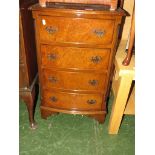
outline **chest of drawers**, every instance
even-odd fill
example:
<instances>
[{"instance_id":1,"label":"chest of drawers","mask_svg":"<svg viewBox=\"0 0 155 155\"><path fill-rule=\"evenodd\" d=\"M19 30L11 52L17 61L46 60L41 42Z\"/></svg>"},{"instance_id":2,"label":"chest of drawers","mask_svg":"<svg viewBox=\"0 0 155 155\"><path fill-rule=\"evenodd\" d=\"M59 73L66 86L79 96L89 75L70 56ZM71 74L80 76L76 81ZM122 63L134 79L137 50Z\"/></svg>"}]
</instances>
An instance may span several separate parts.
<instances>
[{"instance_id":1,"label":"chest of drawers","mask_svg":"<svg viewBox=\"0 0 155 155\"><path fill-rule=\"evenodd\" d=\"M104 122L106 111L106 103L107 93L113 61L115 55L118 35L119 31L119 25L124 12L120 9L113 11L104 10L91 7L92 8L83 8L66 5L59 5L58 7L54 6L49 8L47 7L42 8L38 4L31 7L35 21L37 49L37 54L39 74L41 97L41 115L43 119L53 114L59 113L78 114L90 116L94 118L100 122Z\"/></svg>"}]
</instances>

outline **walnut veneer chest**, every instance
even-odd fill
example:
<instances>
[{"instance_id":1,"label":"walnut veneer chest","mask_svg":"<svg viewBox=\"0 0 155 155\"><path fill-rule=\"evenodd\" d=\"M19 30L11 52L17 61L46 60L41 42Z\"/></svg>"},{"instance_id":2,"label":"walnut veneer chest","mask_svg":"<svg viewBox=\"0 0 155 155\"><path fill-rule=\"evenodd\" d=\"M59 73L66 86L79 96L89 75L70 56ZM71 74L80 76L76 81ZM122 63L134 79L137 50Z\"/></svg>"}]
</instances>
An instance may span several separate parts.
<instances>
[{"instance_id":1,"label":"walnut veneer chest","mask_svg":"<svg viewBox=\"0 0 155 155\"><path fill-rule=\"evenodd\" d=\"M46 118L51 115L59 112L71 114L78 114L91 116L100 122L104 122L106 111L106 104L107 92L110 79L110 75L114 57L115 56L119 26L121 19L124 14L123 10L119 9L115 11L106 10L102 7L86 6L81 5L81 7L72 5L55 4L48 7L41 8L38 4L31 7L35 21L37 52L39 75L41 95L41 114L42 118Z\"/></svg>"}]
</instances>

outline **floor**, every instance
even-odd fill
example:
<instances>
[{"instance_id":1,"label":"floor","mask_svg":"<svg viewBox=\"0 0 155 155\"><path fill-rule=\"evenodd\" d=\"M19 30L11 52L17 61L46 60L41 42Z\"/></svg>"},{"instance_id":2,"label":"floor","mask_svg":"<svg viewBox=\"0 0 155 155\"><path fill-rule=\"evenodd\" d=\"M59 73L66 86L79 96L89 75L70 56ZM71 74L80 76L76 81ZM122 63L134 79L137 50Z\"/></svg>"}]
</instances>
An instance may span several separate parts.
<instances>
[{"instance_id":1,"label":"floor","mask_svg":"<svg viewBox=\"0 0 155 155\"><path fill-rule=\"evenodd\" d=\"M90 118L84 116L76 115L61 114L50 117L46 120L41 119L39 109L39 98L38 100L36 110L35 118L38 124L38 129L34 130L29 129L28 124L28 117L26 107L24 102L20 101L19 112L20 121L19 124L19 131L20 131L19 135L20 155L134 155L135 149L135 116L129 116L125 115L122 122L118 135L108 135L108 125L110 113L113 98L112 95L108 102L108 111L109 111L104 124L100 124L96 121Z\"/></svg>"}]
</instances>

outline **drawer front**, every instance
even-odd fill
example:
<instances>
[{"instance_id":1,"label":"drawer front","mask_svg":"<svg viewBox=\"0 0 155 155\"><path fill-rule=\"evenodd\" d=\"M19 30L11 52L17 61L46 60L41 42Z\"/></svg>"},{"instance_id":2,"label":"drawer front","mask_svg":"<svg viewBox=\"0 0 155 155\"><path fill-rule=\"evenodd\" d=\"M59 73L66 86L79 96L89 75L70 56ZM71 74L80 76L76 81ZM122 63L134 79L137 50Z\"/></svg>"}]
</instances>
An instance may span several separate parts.
<instances>
[{"instance_id":1,"label":"drawer front","mask_svg":"<svg viewBox=\"0 0 155 155\"><path fill-rule=\"evenodd\" d=\"M51 91L53 92L45 91L43 93L43 98L44 102L42 102L43 106L54 108L64 109L85 110L101 110L102 102L102 95L94 94L83 94L71 93L57 92ZM105 109L105 108L106 107L102 108Z\"/></svg>"},{"instance_id":2,"label":"drawer front","mask_svg":"<svg viewBox=\"0 0 155 155\"><path fill-rule=\"evenodd\" d=\"M107 69L110 55L110 49L97 49L85 48L67 47L63 47L53 46L43 45L41 46L42 58L42 65L49 67L58 68L69 68L88 69Z\"/></svg>"},{"instance_id":3,"label":"drawer front","mask_svg":"<svg viewBox=\"0 0 155 155\"><path fill-rule=\"evenodd\" d=\"M93 19L73 18L60 17L44 16L40 16L40 37L41 41L55 42L59 42L76 43L95 44L110 44L112 41L113 34L115 21L106 19L107 20Z\"/></svg>"},{"instance_id":4,"label":"drawer front","mask_svg":"<svg viewBox=\"0 0 155 155\"><path fill-rule=\"evenodd\" d=\"M103 91L105 86L106 74L102 73L95 73L95 74L91 72L71 72L59 71L55 71L47 69L43 69L43 87L46 88L59 88L71 90L90 90L99 91Z\"/></svg>"}]
</instances>

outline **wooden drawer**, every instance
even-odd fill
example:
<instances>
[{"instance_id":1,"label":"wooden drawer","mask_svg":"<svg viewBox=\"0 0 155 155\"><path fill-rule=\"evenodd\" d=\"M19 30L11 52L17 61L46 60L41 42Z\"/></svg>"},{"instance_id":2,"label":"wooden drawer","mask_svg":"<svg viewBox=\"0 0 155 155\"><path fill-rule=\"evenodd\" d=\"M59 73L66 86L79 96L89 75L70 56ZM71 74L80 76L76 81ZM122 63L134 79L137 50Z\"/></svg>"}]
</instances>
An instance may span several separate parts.
<instances>
[{"instance_id":1,"label":"wooden drawer","mask_svg":"<svg viewBox=\"0 0 155 155\"><path fill-rule=\"evenodd\" d=\"M44 106L54 108L76 110L101 110L102 104L102 95L96 94L80 94L74 93L58 92L50 91L52 92L46 91L44 91L43 94L43 99L42 106ZM105 110L105 107L103 107L102 110Z\"/></svg>"},{"instance_id":2,"label":"wooden drawer","mask_svg":"<svg viewBox=\"0 0 155 155\"><path fill-rule=\"evenodd\" d=\"M99 91L103 91L105 86L106 74L102 73L95 73L95 74L91 72L74 72L56 71L47 69L43 69L43 87L46 88L58 88L72 90L90 90Z\"/></svg>"},{"instance_id":3,"label":"wooden drawer","mask_svg":"<svg viewBox=\"0 0 155 155\"><path fill-rule=\"evenodd\" d=\"M40 37L41 41L49 42L72 43L92 44L111 44L113 37L115 21L106 19L104 20L98 19L94 19L74 18L60 17L44 16L40 16Z\"/></svg>"},{"instance_id":4,"label":"wooden drawer","mask_svg":"<svg viewBox=\"0 0 155 155\"><path fill-rule=\"evenodd\" d=\"M41 64L47 67L58 68L66 68L91 69L107 69L108 67L109 60L110 54L110 49L97 49L85 48L67 47L62 47L54 46L42 45L41 47L42 57Z\"/></svg>"}]
</instances>

